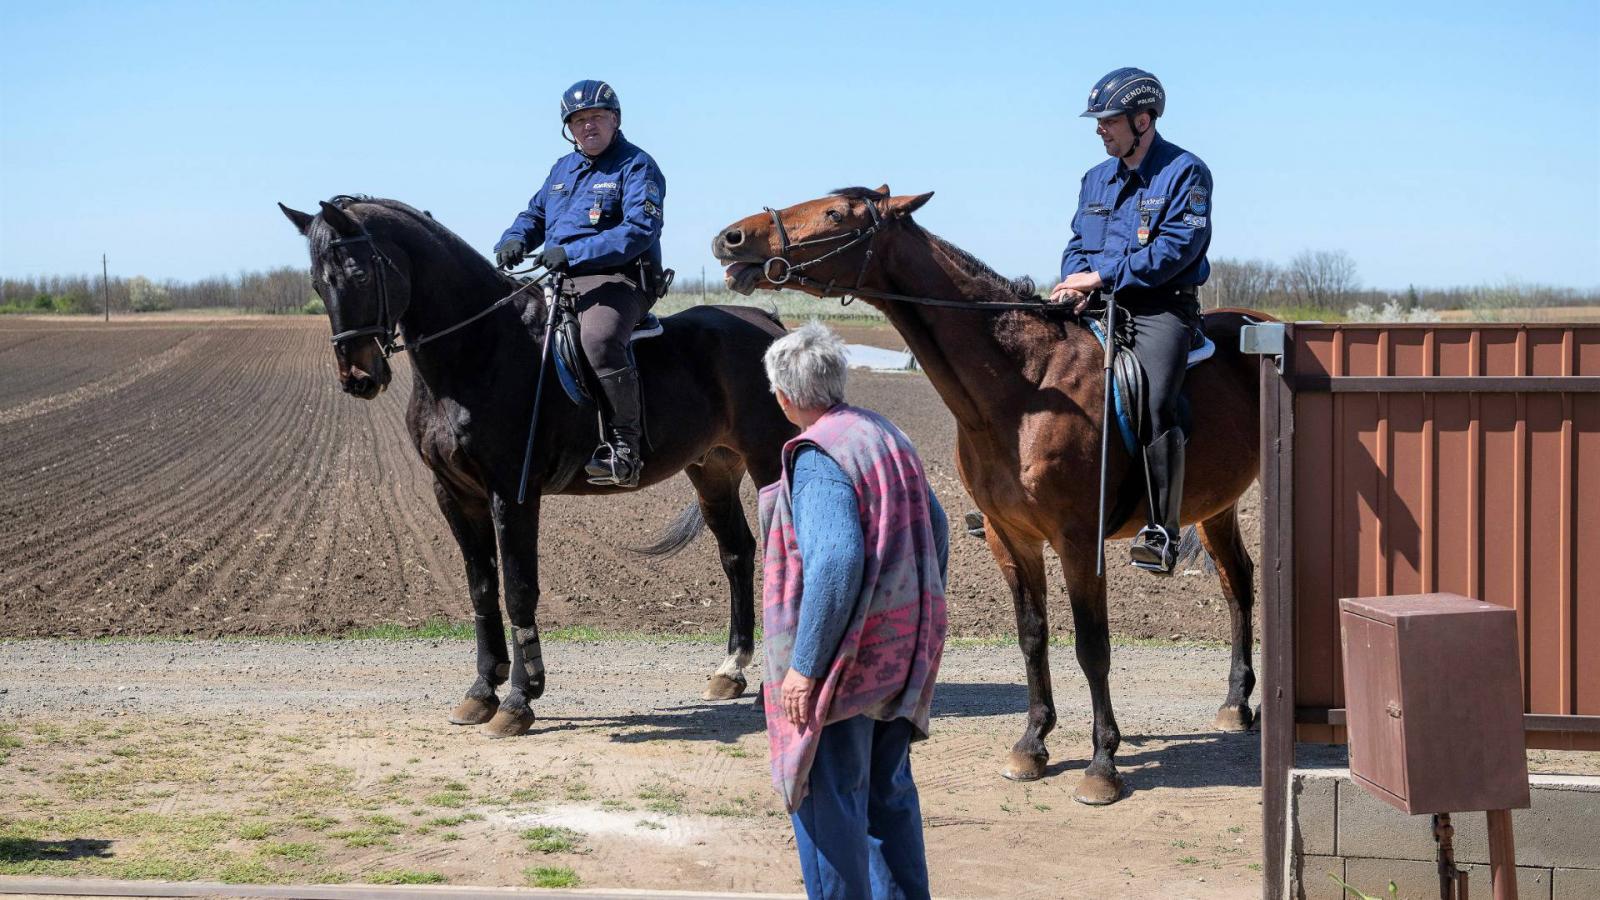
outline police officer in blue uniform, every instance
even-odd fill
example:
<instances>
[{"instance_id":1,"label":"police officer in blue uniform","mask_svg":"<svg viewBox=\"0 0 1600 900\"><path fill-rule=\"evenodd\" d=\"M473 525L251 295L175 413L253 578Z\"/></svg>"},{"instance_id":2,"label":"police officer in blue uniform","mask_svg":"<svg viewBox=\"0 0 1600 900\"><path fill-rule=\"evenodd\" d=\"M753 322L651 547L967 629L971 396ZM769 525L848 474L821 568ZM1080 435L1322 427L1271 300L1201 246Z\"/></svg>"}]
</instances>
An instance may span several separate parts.
<instances>
[{"instance_id":1,"label":"police officer in blue uniform","mask_svg":"<svg viewBox=\"0 0 1600 900\"><path fill-rule=\"evenodd\" d=\"M563 132L575 150L556 162L539 190L502 236L495 249L496 264L508 268L520 263L530 248L543 246L536 259L551 270L568 273L574 291L584 353L595 371L609 411L613 441L602 442L586 467L591 484L636 487L642 470L643 439L639 380L627 350L631 331L656 299L664 277L660 242L666 181L651 156L627 140L620 130L621 106L614 90L604 81L586 80L574 84L561 97Z\"/></svg>"},{"instance_id":2,"label":"police officer in blue uniform","mask_svg":"<svg viewBox=\"0 0 1600 900\"><path fill-rule=\"evenodd\" d=\"M1198 288L1209 276L1211 174L1201 159L1157 135L1155 123L1165 110L1165 89L1154 75L1138 68L1119 68L1095 83L1083 116L1095 119L1108 158L1083 176L1072 237L1062 256L1061 281L1051 292L1052 302L1072 302L1080 313L1094 291L1114 291L1119 306L1131 314L1134 354L1145 370L1148 386L1147 430L1140 435L1148 493L1149 523L1137 535L1131 548L1132 565L1162 574L1171 574L1176 561L1184 471L1185 435L1179 421L1178 406L1190 344L1200 323Z\"/></svg>"}]
</instances>

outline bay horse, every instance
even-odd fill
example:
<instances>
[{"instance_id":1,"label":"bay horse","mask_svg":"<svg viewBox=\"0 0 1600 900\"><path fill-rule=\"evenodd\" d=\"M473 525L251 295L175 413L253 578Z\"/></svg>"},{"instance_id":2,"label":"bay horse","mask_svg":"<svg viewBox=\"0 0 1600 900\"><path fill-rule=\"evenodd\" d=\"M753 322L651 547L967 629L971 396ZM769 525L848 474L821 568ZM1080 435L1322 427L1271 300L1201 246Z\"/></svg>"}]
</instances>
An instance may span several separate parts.
<instances>
[{"instance_id":1,"label":"bay horse","mask_svg":"<svg viewBox=\"0 0 1600 900\"><path fill-rule=\"evenodd\" d=\"M580 472L596 442L596 414L569 400L550 373L543 399L526 503L517 501L547 312L542 293L497 270L466 242L425 213L396 200L340 197L311 214L279 206L309 243L313 285L325 304L334 334L332 350L342 390L372 400L388 385L392 373L386 358L403 335L416 372L405 421L417 451L433 475L435 497L462 552L474 615L477 677L449 717L454 724L479 725L493 738L524 734L535 720L529 703L543 695L546 676L537 624L539 497L543 494L603 496L616 490L589 485ZM754 642L753 578L756 546L739 496L746 471L760 488L779 478L781 445L796 433L769 392L761 357L769 343L786 332L775 316L750 307L697 307L661 320L665 333L633 345L643 380L648 450L642 488L685 471L699 498L646 552L661 556L682 548L706 525L715 537L731 593L727 657L708 681L704 699L731 699L743 693ZM503 566L505 610L511 622L511 655L499 607L497 566ZM444 335L481 312L483 318ZM503 699L496 691L510 681Z\"/></svg>"},{"instance_id":2,"label":"bay horse","mask_svg":"<svg viewBox=\"0 0 1600 900\"><path fill-rule=\"evenodd\" d=\"M986 519L985 540L1011 590L1028 683L1029 707L1025 731L1010 752L1002 774L1016 781L1042 778L1049 756L1044 740L1056 723L1049 668L1044 545L1049 543L1061 560L1074 620L1076 655L1091 688L1094 754L1075 790L1075 799L1093 806L1113 803L1125 788L1114 761L1120 740L1108 683L1110 646L1104 578L1096 574L1103 351L1098 339L1064 307L1044 306L1029 283L1011 283L968 253L920 228L911 217L933 194L892 196L886 185L878 189L849 188L780 210L750 215L723 229L713 240L713 253L727 266L725 280L734 291L796 289L820 298L853 295L879 309L903 338L957 422L957 473ZM1231 617L1231 664L1227 693L1214 724L1223 731L1245 731L1251 724L1253 564L1241 540L1236 506L1259 469L1257 365L1236 350L1245 311L1207 312L1204 326L1217 345L1215 357L1189 372L1185 386L1194 415L1182 509L1184 523L1197 523L1203 547L1216 561ZM1144 500L1125 491L1126 501L1106 532L1117 537L1131 537L1143 518ZM1126 483L1132 460L1114 440L1108 484Z\"/></svg>"}]
</instances>

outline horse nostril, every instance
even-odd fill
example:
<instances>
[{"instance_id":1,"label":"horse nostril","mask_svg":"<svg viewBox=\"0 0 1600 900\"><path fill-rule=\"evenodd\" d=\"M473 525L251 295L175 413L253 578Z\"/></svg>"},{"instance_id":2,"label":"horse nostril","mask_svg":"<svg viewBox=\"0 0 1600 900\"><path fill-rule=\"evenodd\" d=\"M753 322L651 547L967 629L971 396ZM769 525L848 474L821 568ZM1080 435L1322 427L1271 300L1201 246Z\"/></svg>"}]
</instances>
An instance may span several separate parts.
<instances>
[{"instance_id":1,"label":"horse nostril","mask_svg":"<svg viewBox=\"0 0 1600 900\"><path fill-rule=\"evenodd\" d=\"M725 233L724 238L724 244L731 247L740 245L743 241L744 236L742 230L738 228L734 228Z\"/></svg>"}]
</instances>

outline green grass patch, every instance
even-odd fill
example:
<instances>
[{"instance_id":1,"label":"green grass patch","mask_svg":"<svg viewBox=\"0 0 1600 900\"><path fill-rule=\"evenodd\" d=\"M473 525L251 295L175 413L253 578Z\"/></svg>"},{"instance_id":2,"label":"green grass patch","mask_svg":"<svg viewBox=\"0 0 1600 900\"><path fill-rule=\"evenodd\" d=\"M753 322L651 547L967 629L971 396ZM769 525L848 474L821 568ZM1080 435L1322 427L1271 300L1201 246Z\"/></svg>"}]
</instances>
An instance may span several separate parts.
<instances>
[{"instance_id":1,"label":"green grass patch","mask_svg":"<svg viewBox=\"0 0 1600 900\"><path fill-rule=\"evenodd\" d=\"M567 888L579 886L580 880L574 870L568 867L530 867L524 870L525 882L528 886L542 888Z\"/></svg>"},{"instance_id":2,"label":"green grass patch","mask_svg":"<svg viewBox=\"0 0 1600 900\"><path fill-rule=\"evenodd\" d=\"M322 832L339 823L338 819L325 815L313 813L298 813L291 817L291 822L298 827L314 832Z\"/></svg>"},{"instance_id":3,"label":"green grass patch","mask_svg":"<svg viewBox=\"0 0 1600 900\"><path fill-rule=\"evenodd\" d=\"M705 815L720 817L747 818L757 817L759 811L755 802L750 797L735 797L729 800L721 802L704 810Z\"/></svg>"},{"instance_id":4,"label":"green grass patch","mask_svg":"<svg viewBox=\"0 0 1600 900\"><path fill-rule=\"evenodd\" d=\"M264 840L272 835L275 830L271 823L258 823L247 823L239 828L238 835L243 840L255 841Z\"/></svg>"},{"instance_id":5,"label":"green grass patch","mask_svg":"<svg viewBox=\"0 0 1600 900\"><path fill-rule=\"evenodd\" d=\"M447 883L447 878L442 873L410 870L381 870L366 874L364 878L367 883L385 885L418 885L441 884Z\"/></svg>"},{"instance_id":6,"label":"green grass patch","mask_svg":"<svg viewBox=\"0 0 1600 900\"><path fill-rule=\"evenodd\" d=\"M431 619L419 625L409 626L394 624L382 624L354 629L344 634L344 638L352 640L407 640L430 639L471 640L475 637L474 627L471 623L453 622L442 619Z\"/></svg>"},{"instance_id":7,"label":"green grass patch","mask_svg":"<svg viewBox=\"0 0 1600 900\"><path fill-rule=\"evenodd\" d=\"M643 787L635 794L638 799L645 801L645 809L654 812L666 814L680 814L684 811L683 802L686 795L684 791L663 784L651 784Z\"/></svg>"},{"instance_id":8,"label":"green grass patch","mask_svg":"<svg viewBox=\"0 0 1600 900\"><path fill-rule=\"evenodd\" d=\"M1346 313L1334 310L1323 309L1307 306L1285 306L1287 307L1264 309L1262 311L1283 322L1299 322L1303 321L1333 323L1346 321L1348 317Z\"/></svg>"},{"instance_id":9,"label":"green grass patch","mask_svg":"<svg viewBox=\"0 0 1600 900\"><path fill-rule=\"evenodd\" d=\"M1224 641L1195 639L1143 638L1114 634L1110 638L1111 646L1164 649L1187 649L1191 648L1228 649L1231 645ZM946 649L981 648L1002 648L1017 646L1018 639L1013 633L987 636L947 638L945 645ZM1049 646L1069 648L1074 647L1075 637L1071 631L1050 635Z\"/></svg>"},{"instance_id":10,"label":"green grass patch","mask_svg":"<svg viewBox=\"0 0 1600 900\"><path fill-rule=\"evenodd\" d=\"M220 882L231 884L270 884L286 880L282 874L276 872L260 860L238 860L224 864L219 870L217 877Z\"/></svg>"},{"instance_id":11,"label":"green grass patch","mask_svg":"<svg viewBox=\"0 0 1600 900\"><path fill-rule=\"evenodd\" d=\"M301 842L276 842L264 844L257 849L257 853L262 856L282 858L300 862L310 861L319 858L323 852L322 848L314 844Z\"/></svg>"},{"instance_id":12,"label":"green grass patch","mask_svg":"<svg viewBox=\"0 0 1600 900\"><path fill-rule=\"evenodd\" d=\"M455 815L437 817L429 820L426 824L435 827L453 827L469 821L479 821L485 818L481 813L464 813Z\"/></svg>"},{"instance_id":13,"label":"green grass patch","mask_svg":"<svg viewBox=\"0 0 1600 900\"><path fill-rule=\"evenodd\" d=\"M559 827L539 826L522 831L520 837L526 842L529 849L543 853L573 853L583 842L583 836L575 830Z\"/></svg>"},{"instance_id":14,"label":"green grass patch","mask_svg":"<svg viewBox=\"0 0 1600 900\"><path fill-rule=\"evenodd\" d=\"M471 800L471 795L460 791L444 791L432 794L425 798L423 802L432 806L447 808L458 808L466 806Z\"/></svg>"}]
</instances>

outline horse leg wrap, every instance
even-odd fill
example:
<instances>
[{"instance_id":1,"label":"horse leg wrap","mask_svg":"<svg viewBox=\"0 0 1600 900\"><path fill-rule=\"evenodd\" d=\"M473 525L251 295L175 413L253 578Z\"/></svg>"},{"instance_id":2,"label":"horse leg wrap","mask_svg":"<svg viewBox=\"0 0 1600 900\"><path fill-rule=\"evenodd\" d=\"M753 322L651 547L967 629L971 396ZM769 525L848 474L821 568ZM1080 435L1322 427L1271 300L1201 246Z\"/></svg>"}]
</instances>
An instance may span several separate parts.
<instances>
[{"instance_id":1,"label":"horse leg wrap","mask_svg":"<svg viewBox=\"0 0 1600 900\"><path fill-rule=\"evenodd\" d=\"M543 674L542 649L537 627L523 628L513 627L513 636L522 654L525 672L531 677Z\"/></svg>"}]
</instances>

